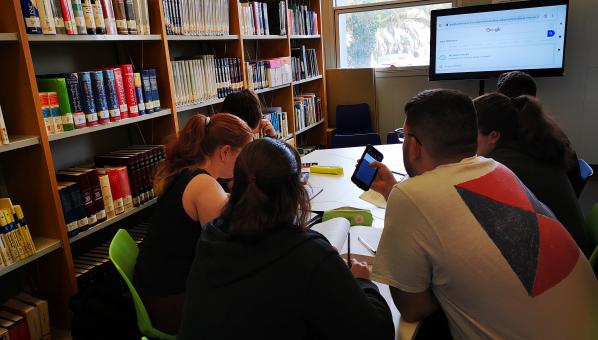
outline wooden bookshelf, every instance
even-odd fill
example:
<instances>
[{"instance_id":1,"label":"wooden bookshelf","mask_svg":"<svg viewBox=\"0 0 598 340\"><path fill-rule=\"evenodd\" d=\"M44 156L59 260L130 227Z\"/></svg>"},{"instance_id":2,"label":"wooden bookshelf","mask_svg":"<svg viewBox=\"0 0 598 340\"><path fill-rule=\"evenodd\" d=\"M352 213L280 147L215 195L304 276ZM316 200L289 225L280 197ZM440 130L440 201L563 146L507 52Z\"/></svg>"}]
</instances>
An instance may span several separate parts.
<instances>
[{"instance_id":1,"label":"wooden bookshelf","mask_svg":"<svg viewBox=\"0 0 598 340\"><path fill-rule=\"evenodd\" d=\"M0 73L7 79L19 80L0 82L0 103L12 144L0 146L0 188L8 193L14 203L22 206L38 250L35 255L8 267L0 267L0 285L13 276L27 273L36 289L34 293L49 301L51 321L54 328L68 329L70 323L69 300L79 289L73 266L73 253L111 232L111 227L149 213L156 203L155 199L105 222L99 224L71 238L67 234L55 173L67 164L87 164L96 154L135 144L160 144L180 129L181 119L195 110L217 112L224 99L217 99L190 105L176 106L171 60L181 57L213 53L217 57L233 57L241 60L244 88L248 87L246 76L246 62L262 58L286 57L291 55L291 48L302 45L316 49L320 76L294 82L290 84L255 91L266 106L280 106L288 113L289 134L284 140L293 145L318 144L325 145L327 124L323 45L321 36L283 35L243 35L241 31L240 0L229 0L229 35L197 36L166 35L163 0L148 0L151 35L43 35L27 34L19 0L0 1ZM101 68L106 65L133 64L137 69L156 68L162 111L94 127L85 128L48 136L41 115L36 75L55 73L77 72ZM295 132L294 97L303 93L316 93L322 100L323 120L306 128ZM321 18L321 0L304 1ZM323 31L319 21L319 32Z\"/></svg>"}]
</instances>

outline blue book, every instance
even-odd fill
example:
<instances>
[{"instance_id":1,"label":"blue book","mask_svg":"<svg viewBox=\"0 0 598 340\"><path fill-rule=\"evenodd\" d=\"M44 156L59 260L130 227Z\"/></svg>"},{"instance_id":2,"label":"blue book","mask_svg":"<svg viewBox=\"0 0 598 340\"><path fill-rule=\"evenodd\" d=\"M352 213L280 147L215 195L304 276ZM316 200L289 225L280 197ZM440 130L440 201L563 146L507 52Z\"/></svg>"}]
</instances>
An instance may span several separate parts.
<instances>
[{"instance_id":1,"label":"blue book","mask_svg":"<svg viewBox=\"0 0 598 340\"><path fill-rule=\"evenodd\" d=\"M159 98L158 86L157 81L157 77L156 70L154 69L149 69L151 89L152 96L152 100L154 112L162 110L161 109L161 104Z\"/></svg>"},{"instance_id":2,"label":"blue book","mask_svg":"<svg viewBox=\"0 0 598 340\"><path fill-rule=\"evenodd\" d=\"M110 121L119 121L121 118L119 106L117 93L115 84L114 69L108 69L103 71L104 85L109 114L110 114Z\"/></svg>"},{"instance_id":3,"label":"blue book","mask_svg":"<svg viewBox=\"0 0 598 340\"><path fill-rule=\"evenodd\" d=\"M87 126L94 126L98 125L98 116L95 105L94 94L90 72L81 72L78 74L80 87L81 99L86 117L87 122Z\"/></svg>"},{"instance_id":4,"label":"blue book","mask_svg":"<svg viewBox=\"0 0 598 340\"><path fill-rule=\"evenodd\" d=\"M139 115L142 115L152 113L146 111L145 103L143 94L142 81L141 74L139 73L134 73L134 80L135 90L138 106Z\"/></svg>"},{"instance_id":5,"label":"blue book","mask_svg":"<svg viewBox=\"0 0 598 340\"><path fill-rule=\"evenodd\" d=\"M42 34L42 31L40 21L38 8L36 6L36 2L33 0L21 0L20 2L26 26L26 32L29 34Z\"/></svg>"},{"instance_id":6,"label":"blue book","mask_svg":"<svg viewBox=\"0 0 598 340\"><path fill-rule=\"evenodd\" d=\"M75 126L77 129L81 128L86 127L86 120L82 102L81 98L80 91L79 81L77 73L66 73L64 75L67 87L67 91L72 112Z\"/></svg>"},{"instance_id":7,"label":"blue book","mask_svg":"<svg viewBox=\"0 0 598 340\"><path fill-rule=\"evenodd\" d=\"M90 71L91 77L93 90L94 94L94 98L96 109L98 116L98 120L100 124L106 124L110 122L110 114L108 110L108 106L105 92L103 75L102 71Z\"/></svg>"},{"instance_id":8,"label":"blue book","mask_svg":"<svg viewBox=\"0 0 598 340\"><path fill-rule=\"evenodd\" d=\"M154 107L154 103L152 94L151 81L151 75L149 71L150 70L143 70L142 73L142 84L144 94L145 104L146 113L152 113L156 111Z\"/></svg>"}]
</instances>

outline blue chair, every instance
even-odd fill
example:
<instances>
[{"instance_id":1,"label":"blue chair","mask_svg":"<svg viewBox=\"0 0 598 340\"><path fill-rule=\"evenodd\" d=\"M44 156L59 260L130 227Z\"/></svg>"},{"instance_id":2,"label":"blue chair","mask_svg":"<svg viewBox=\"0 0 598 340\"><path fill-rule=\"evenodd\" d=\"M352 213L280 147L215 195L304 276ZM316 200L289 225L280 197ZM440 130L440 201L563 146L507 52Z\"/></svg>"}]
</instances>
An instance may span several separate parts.
<instances>
[{"instance_id":1,"label":"blue chair","mask_svg":"<svg viewBox=\"0 0 598 340\"><path fill-rule=\"evenodd\" d=\"M376 145L380 145L381 141L380 136L376 133L368 133L366 134L359 134L341 135L337 134L332 137L332 148L339 148L352 147L365 146L369 144Z\"/></svg>"},{"instance_id":2,"label":"blue chair","mask_svg":"<svg viewBox=\"0 0 598 340\"><path fill-rule=\"evenodd\" d=\"M393 131L388 133L387 135L386 142L388 144L401 144L403 143L404 135L403 130L402 128L398 128Z\"/></svg>"},{"instance_id":3,"label":"blue chair","mask_svg":"<svg viewBox=\"0 0 598 340\"><path fill-rule=\"evenodd\" d=\"M373 133L371 122L371 117L368 105L364 103L360 104L346 105L337 105L336 110L336 132L341 135L360 134Z\"/></svg>"}]
</instances>

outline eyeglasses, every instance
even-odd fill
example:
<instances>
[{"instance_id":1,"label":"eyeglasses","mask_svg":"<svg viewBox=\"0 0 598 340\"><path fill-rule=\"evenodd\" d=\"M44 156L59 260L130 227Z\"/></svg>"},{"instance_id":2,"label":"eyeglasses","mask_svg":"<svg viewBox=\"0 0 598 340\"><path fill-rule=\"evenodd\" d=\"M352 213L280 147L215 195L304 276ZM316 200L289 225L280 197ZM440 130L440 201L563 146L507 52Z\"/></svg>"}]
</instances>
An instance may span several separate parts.
<instances>
[{"instance_id":1,"label":"eyeglasses","mask_svg":"<svg viewBox=\"0 0 598 340\"><path fill-rule=\"evenodd\" d=\"M394 130L395 133L399 142L400 143L404 143L405 135L404 128L398 128ZM409 133L408 132L407 137L413 137L420 146L423 146L422 142L420 141L416 135Z\"/></svg>"}]
</instances>

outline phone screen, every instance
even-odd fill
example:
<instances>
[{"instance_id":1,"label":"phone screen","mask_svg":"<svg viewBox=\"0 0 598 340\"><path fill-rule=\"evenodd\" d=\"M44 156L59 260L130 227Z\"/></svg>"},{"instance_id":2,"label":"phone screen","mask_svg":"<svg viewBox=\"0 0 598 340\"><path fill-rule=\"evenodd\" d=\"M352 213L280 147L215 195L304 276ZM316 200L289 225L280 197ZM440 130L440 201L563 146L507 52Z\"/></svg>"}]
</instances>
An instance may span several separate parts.
<instances>
[{"instance_id":1,"label":"phone screen","mask_svg":"<svg viewBox=\"0 0 598 340\"><path fill-rule=\"evenodd\" d=\"M370 163L377 161L368 153L366 153L363 158L357 170L355 175L360 181L369 186L373 180L377 169L369 166Z\"/></svg>"}]
</instances>

